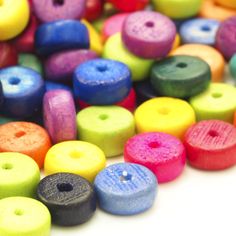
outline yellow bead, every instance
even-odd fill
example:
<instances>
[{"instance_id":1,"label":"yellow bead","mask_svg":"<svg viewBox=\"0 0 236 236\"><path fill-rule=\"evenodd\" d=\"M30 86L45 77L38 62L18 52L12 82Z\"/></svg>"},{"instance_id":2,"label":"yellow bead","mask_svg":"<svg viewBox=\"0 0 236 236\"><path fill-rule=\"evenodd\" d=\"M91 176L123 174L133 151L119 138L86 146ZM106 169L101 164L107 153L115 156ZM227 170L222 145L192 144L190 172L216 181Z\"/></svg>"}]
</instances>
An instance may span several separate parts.
<instances>
[{"instance_id":1,"label":"yellow bead","mask_svg":"<svg viewBox=\"0 0 236 236\"><path fill-rule=\"evenodd\" d=\"M30 13L29 5L27 0L1 0L0 5L0 41L8 40L15 37L21 33L25 28L27 25L29 21Z\"/></svg>"},{"instance_id":2,"label":"yellow bead","mask_svg":"<svg viewBox=\"0 0 236 236\"><path fill-rule=\"evenodd\" d=\"M50 149L46 155L44 166L45 175L49 175L54 173L63 172L67 172L77 174L85 178L92 183L96 176L106 165L106 160L105 155L101 149L94 145L90 143L81 141L65 141L67 142L62 142L55 145Z\"/></svg>"},{"instance_id":3,"label":"yellow bead","mask_svg":"<svg viewBox=\"0 0 236 236\"><path fill-rule=\"evenodd\" d=\"M94 51L99 55L101 55L103 51L103 47L102 40L99 34L96 30L89 22L84 19L81 22L85 25L86 25L87 28L89 32L90 42L90 49Z\"/></svg>"},{"instance_id":4,"label":"yellow bead","mask_svg":"<svg viewBox=\"0 0 236 236\"><path fill-rule=\"evenodd\" d=\"M170 54L176 49L180 46L181 40L180 39L180 35L178 34L177 33L173 44L172 47Z\"/></svg>"},{"instance_id":5,"label":"yellow bead","mask_svg":"<svg viewBox=\"0 0 236 236\"><path fill-rule=\"evenodd\" d=\"M135 119L137 131L140 133L145 132L162 132L170 134L182 139L186 130L193 124L195 123L195 114L193 108L184 100L167 97L160 97L158 98L154 98L147 101L140 105L135 112Z\"/></svg>"}]
</instances>

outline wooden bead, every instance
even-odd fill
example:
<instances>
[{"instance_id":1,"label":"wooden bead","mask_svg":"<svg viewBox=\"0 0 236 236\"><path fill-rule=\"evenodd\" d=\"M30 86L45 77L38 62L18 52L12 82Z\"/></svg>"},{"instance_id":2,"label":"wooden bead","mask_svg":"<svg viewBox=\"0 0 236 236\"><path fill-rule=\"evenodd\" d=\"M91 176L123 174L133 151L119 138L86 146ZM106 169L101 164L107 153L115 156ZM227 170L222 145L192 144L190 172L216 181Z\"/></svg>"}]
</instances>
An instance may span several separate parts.
<instances>
[{"instance_id":1,"label":"wooden bead","mask_svg":"<svg viewBox=\"0 0 236 236\"><path fill-rule=\"evenodd\" d=\"M188 158L191 165L197 168L207 170L219 170L227 168L232 166L236 164L236 128L232 125L222 121L214 120L210 120L208 121L202 121L193 126L187 131L185 135L184 142L186 149Z\"/></svg>"},{"instance_id":2,"label":"wooden bead","mask_svg":"<svg viewBox=\"0 0 236 236\"><path fill-rule=\"evenodd\" d=\"M234 79L236 79L236 54L234 54L234 57L233 55L229 63L230 71L231 74Z\"/></svg>"},{"instance_id":3,"label":"wooden bead","mask_svg":"<svg viewBox=\"0 0 236 236\"><path fill-rule=\"evenodd\" d=\"M18 56L16 51L14 47L8 43L4 42L0 43L0 69L7 67L12 66L17 64L17 56Z\"/></svg>"},{"instance_id":4,"label":"wooden bead","mask_svg":"<svg viewBox=\"0 0 236 236\"><path fill-rule=\"evenodd\" d=\"M83 110L78 113L77 118L78 131L79 139L88 142L92 143L96 145L102 149L107 157L116 156L122 154L125 142L131 137L135 134L135 127L133 115L125 109L117 106L111 106L97 107L93 106Z\"/></svg>"},{"instance_id":5,"label":"wooden bead","mask_svg":"<svg viewBox=\"0 0 236 236\"><path fill-rule=\"evenodd\" d=\"M40 74L35 71L31 69L18 66L10 67L0 70L0 80L3 86L4 100L3 113L12 117L23 118L31 117L38 112L41 108L42 101L45 91L45 87L44 82Z\"/></svg>"},{"instance_id":6,"label":"wooden bead","mask_svg":"<svg viewBox=\"0 0 236 236\"><path fill-rule=\"evenodd\" d=\"M180 35L177 33L175 37L175 39L172 45L172 48L170 53L174 50L178 48L179 47L181 42Z\"/></svg>"},{"instance_id":7,"label":"wooden bead","mask_svg":"<svg viewBox=\"0 0 236 236\"><path fill-rule=\"evenodd\" d=\"M27 26L29 19L30 15L30 11L28 1L26 0L17 1L13 0L8 0L6 1L1 1L1 5L0 24L0 41L8 40L13 38L20 34L25 28ZM11 9L10 11L8 10Z\"/></svg>"},{"instance_id":8,"label":"wooden bead","mask_svg":"<svg viewBox=\"0 0 236 236\"><path fill-rule=\"evenodd\" d=\"M39 168L35 161L34 161L28 156L24 155L20 153L12 152L1 152L0 155L0 199L8 197L17 196L23 196L32 198L36 197L36 189L38 184L40 180L40 173Z\"/></svg>"},{"instance_id":9,"label":"wooden bead","mask_svg":"<svg viewBox=\"0 0 236 236\"><path fill-rule=\"evenodd\" d=\"M109 166L102 171L97 175L94 183L97 196L98 196L99 205L103 210L112 214L119 215L132 215L137 214L143 212L147 210L153 205L157 192L157 181L155 176L150 170L143 166L137 164L125 163L118 163Z\"/></svg>"},{"instance_id":10,"label":"wooden bead","mask_svg":"<svg viewBox=\"0 0 236 236\"><path fill-rule=\"evenodd\" d=\"M223 6L224 7L228 8L232 8L236 9L236 2L233 0L216 0L216 4L217 2L218 4Z\"/></svg>"},{"instance_id":11,"label":"wooden bead","mask_svg":"<svg viewBox=\"0 0 236 236\"><path fill-rule=\"evenodd\" d=\"M194 110L195 110L196 116L198 121L212 119L222 120L231 123L233 122L233 118L236 107L236 90L232 85L220 83L212 83L207 90L200 94L191 98L190 99L190 103Z\"/></svg>"},{"instance_id":12,"label":"wooden bead","mask_svg":"<svg viewBox=\"0 0 236 236\"><path fill-rule=\"evenodd\" d=\"M48 150L51 146L51 142L49 136L45 130L41 127L33 123L27 122L11 122L0 126L0 152L18 152L27 155L31 157L36 161L40 168L43 166L44 159L46 154Z\"/></svg>"},{"instance_id":13,"label":"wooden bead","mask_svg":"<svg viewBox=\"0 0 236 236\"><path fill-rule=\"evenodd\" d=\"M223 80L224 78L225 62L223 57L220 52L215 49L212 47L206 45L196 44L187 44L179 47L176 50L172 51L171 55L184 55L195 56L200 58L206 62L207 62L210 67L212 76L211 78L213 82L219 82Z\"/></svg>"},{"instance_id":14,"label":"wooden bead","mask_svg":"<svg viewBox=\"0 0 236 236\"><path fill-rule=\"evenodd\" d=\"M235 36L236 32L236 16L235 16L224 21L220 26L216 36L216 46L218 50L222 53L224 57L228 60L236 53L236 40Z\"/></svg>"},{"instance_id":15,"label":"wooden bead","mask_svg":"<svg viewBox=\"0 0 236 236\"><path fill-rule=\"evenodd\" d=\"M56 143L69 140L75 140L77 135L76 120L76 113L74 101L71 92L64 90L60 89L58 90L54 90L46 92L43 101L43 111L44 125L48 132L50 136L53 143Z\"/></svg>"},{"instance_id":16,"label":"wooden bead","mask_svg":"<svg viewBox=\"0 0 236 236\"><path fill-rule=\"evenodd\" d=\"M149 2L149 0L129 0L128 2L125 0L107 0L111 3L119 10L123 12L131 12L141 10L145 8Z\"/></svg>"},{"instance_id":17,"label":"wooden bead","mask_svg":"<svg viewBox=\"0 0 236 236\"><path fill-rule=\"evenodd\" d=\"M72 89L71 87L64 84L50 81L45 81L46 92L48 91L61 89L69 91L69 92L73 93Z\"/></svg>"},{"instance_id":18,"label":"wooden bead","mask_svg":"<svg viewBox=\"0 0 236 236\"><path fill-rule=\"evenodd\" d=\"M109 38L106 42L104 48L103 54L103 58L114 60L116 60L122 62L128 66L131 72L133 81L138 81L143 80L148 77L149 73L149 72L154 61L152 60L140 58L129 52L124 46L121 39L121 35L122 34L118 33Z\"/></svg>"},{"instance_id":19,"label":"wooden bead","mask_svg":"<svg viewBox=\"0 0 236 236\"><path fill-rule=\"evenodd\" d=\"M163 132L177 137L178 138L182 139L186 130L193 124L195 123L195 114L193 108L184 100L166 97L161 97L159 98L154 98L147 101L142 104L136 109L135 114L136 130L137 128L138 133L151 132Z\"/></svg>"},{"instance_id":20,"label":"wooden bead","mask_svg":"<svg viewBox=\"0 0 236 236\"><path fill-rule=\"evenodd\" d=\"M0 80L0 109L3 104L4 97L3 94L2 84Z\"/></svg>"},{"instance_id":21,"label":"wooden bead","mask_svg":"<svg viewBox=\"0 0 236 236\"><path fill-rule=\"evenodd\" d=\"M32 0L33 8L35 15L43 22L50 22L63 19L80 19L83 15L85 11L85 7L86 1L84 0L71 0L67 1L63 0L49 0L51 1L46 0L42 0L40 1L36 0Z\"/></svg>"},{"instance_id":22,"label":"wooden bead","mask_svg":"<svg viewBox=\"0 0 236 236\"><path fill-rule=\"evenodd\" d=\"M91 22L92 21L96 20L98 18L102 15L103 11L103 4L104 4L102 0L87 0L86 2L85 13L84 18Z\"/></svg>"},{"instance_id":23,"label":"wooden bead","mask_svg":"<svg viewBox=\"0 0 236 236\"><path fill-rule=\"evenodd\" d=\"M199 14L200 12L200 16L205 18L216 19L216 20L223 21L230 17L232 17L236 15L236 10L228 8L225 8L217 4L216 4L215 0L204 0L203 2L202 0L202 4Z\"/></svg>"},{"instance_id":24,"label":"wooden bead","mask_svg":"<svg viewBox=\"0 0 236 236\"><path fill-rule=\"evenodd\" d=\"M209 65L204 61L196 57L188 56L174 56L162 60L158 62L156 62L152 68L151 75L151 83L155 91L159 94L163 96L167 96L181 98L186 98L198 94L203 91L207 88L210 82L211 78L211 74Z\"/></svg>"},{"instance_id":25,"label":"wooden bead","mask_svg":"<svg viewBox=\"0 0 236 236\"><path fill-rule=\"evenodd\" d=\"M64 226L73 226L78 225L84 223L90 219L94 213L96 209L96 203L95 194L92 185L85 179L78 175L67 173L59 173L50 175L42 179L39 184L37 190L37 195L39 200L45 205L46 205L50 212L52 217L52 222L57 225Z\"/></svg>"},{"instance_id":26,"label":"wooden bead","mask_svg":"<svg viewBox=\"0 0 236 236\"><path fill-rule=\"evenodd\" d=\"M185 0L177 0L179 1L173 0L167 0L169 1L163 0L153 0L153 3L156 11L162 13L171 18L177 19L181 19L186 18L197 15L201 6L202 1L200 0L191 0L193 1Z\"/></svg>"},{"instance_id":27,"label":"wooden bead","mask_svg":"<svg viewBox=\"0 0 236 236\"><path fill-rule=\"evenodd\" d=\"M27 236L31 235L38 236L49 236L50 234L51 221L51 217L49 212L46 206L45 206L40 202L36 200L30 198L24 197L11 197L0 200L0 235L5 236L13 236L17 235L22 236Z\"/></svg>"},{"instance_id":28,"label":"wooden bead","mask_svg":"<svg viewBox=\"0 0 236 236\"><path fill-rule=\"evenodd\" d=\"M175 40L176 30L175 26L171 20L167 17L161 14L155 12L147 11L141 11L130 14L125 20L123 24L122 31L122 40L124 44L128 49L132 53L139 57L150 59L153 59L165 57L170 51Z\"/></svg>"},{"instance_id":29,"label":"wooden bead","mask_svg":"<svg viewBox=\"0 0 236 236\"><path fill-rule=\"evenodd\" d=\"M139 134L129 139L126 144L124 150L124 160L127 162L136 163L144 166L151 170L155 174L157 178L159 183L162 183L174 180L176 178L181 174L184 168L186 160L186 156L185 149L183 145L180 140L173 136L163 133L152 132L154 133L147 133Z\"/></svg>"},{"instance_id":30,"label":"wooden bead","mask_svg":"<svg viewBox=\"0 0 236 236\"><path fill-rule=\"evenodd\" d=\"M86 26L78 21L74 20L58 20L60 21L51 22L40 25L37 29L35 36L35 46L38 53L43 56L47 56L53 53L59 52L70 49L85 49L89 48L89 34Z\"/></svg>"},{"instance_id":31,"label":"wooden bead","mask_svg":"<svg viewBox=\"0 0 236 236\"><path fill-rule=\"evenodd\" d=\"M129 93L132 86L131 78L131 74L129 68L124 64L120 62L112 60L102 59L95 59L86 62L82 64L77 67L74 73L73 84L75 97L76 97L90 104L97 105L110 105L118 102L125 98Z\"/></svg>"},{"instance_id":32,"label":"wooden bead","mask_svg":"<svg viewBox=\"0 0 236 236\"><path fill-rule=\"evenodd\" d=\"M47 153L45 160L44 167L44 171L46 175L62 172L72 173L77 174L83 177L92 183L97 174L105 167L106 163L106 159L104 154L102 150L93 144L81 141L66 141L57 144L52 147Z\"/></svg>"}]
</instances>

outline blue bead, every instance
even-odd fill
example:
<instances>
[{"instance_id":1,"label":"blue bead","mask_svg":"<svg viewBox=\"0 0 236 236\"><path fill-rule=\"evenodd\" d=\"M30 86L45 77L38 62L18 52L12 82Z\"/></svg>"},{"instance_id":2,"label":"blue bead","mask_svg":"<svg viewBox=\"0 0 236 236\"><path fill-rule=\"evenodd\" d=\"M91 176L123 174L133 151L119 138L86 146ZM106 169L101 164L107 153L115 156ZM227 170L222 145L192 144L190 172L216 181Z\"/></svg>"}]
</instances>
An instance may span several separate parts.
<instances>
[{"instance_id":1,"label":"blue bead","mask_svg":"<svg viewBox=\"0 0 236 236\"><path fill-rule=\"evenodd\" d=\"M49 55L53 53L62 51L68 49L78 49L89 48L89 34L87 29L85 25L78 21L74 20L58 20L60 21L51 22L40 25L38 28L35 35L35 43L36 49L39 54L44 56Z\"/></svg>"},{"instance_id":2,"label":"blue bead","mask_svg":"<svg viewBox=\"0 0 236 236\"><path fill-rule=\"evenodd\" d=\"M157 192L157 179L151 171L145 167L137 164L125 163L120 163L109 166L99 173L96 177L94 184L100 207L104 210L110 213L118 215L131 215L140 213L147 210L152 206L156 196Z\"/></svg>"},{"instance_id":3,"label":"blue bead","mask_svg":"<svg viewBox=\"0 0 236 236\"><path fill-rule=\"evenodd\" d=\"M229 63L230 72L233 78L236 79L236 54L234 54Z\"/></svg>"},{"instance_id":4,"label":"blue bead","mask_svg":"<svg viewBox=\"0 0 236 236\"><path fill-rule=\"evenodd\" d=\"M42 100L45 92L45 87L44 82L40 74L35 71L31 69L18 66L13 67L9 67L5 69L0 70L0 80L3 87L4 101L2 109L4 114L12 117L23 118L30 117L41 109Z\"/></svg>"},{"instance_id":5,"label":"blue bead","mask_svg":"<svg viewBox=\"0 0 236 236\"><path fill-rule=\"evenodd\" d=\"M130 69L124 64L120 62L111 60L101 59L95 59L86 62L77 67L74 73L73 84L75 97L80 99L85 102L92 105L109 105L114 104L122 100L128 95L132 85Z\"/></svg>"},{"instance_id":6,"label":"blue bead","mask_svg":"<svg viewBox=\"0 0 236 236\"><path fill-rule=\"evenodd\" d=\"M61 83L58 83L49 81L45 81L46 91L46 92L49 91L59 89L63 89L71 92L72 94L73 92L73 90L68 86Z\"/></svg>"},{"instance_id":7,"label":"blue bead","mask_svg":"<svg viewBox=\"0 0 236 236\"><path fill-rule=\"evenodd\" d=\"M216 33L219 27L220 23L219 21L212 19L202 19L198 18L200 19L195 19L189 20L185 22L181 25L180 32L181 39L183 43L194 43L199 44L214 45L215 41Z\"/></svg>"}]
</instances>

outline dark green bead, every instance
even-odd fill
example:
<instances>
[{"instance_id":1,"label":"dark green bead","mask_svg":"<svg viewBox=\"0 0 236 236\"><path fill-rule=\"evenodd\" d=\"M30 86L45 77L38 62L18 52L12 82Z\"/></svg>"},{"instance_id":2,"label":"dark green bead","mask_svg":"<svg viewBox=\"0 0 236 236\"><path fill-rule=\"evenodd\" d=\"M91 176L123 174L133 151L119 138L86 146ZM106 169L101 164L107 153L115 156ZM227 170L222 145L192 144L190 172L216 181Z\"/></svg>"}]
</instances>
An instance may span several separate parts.
<instances>
[{"instance_id":1,"label":"dark green bead","mask_svg":"<svg viewBox=\"0 0 236 236\"><path fill-rule=\"evenodd\" d=\"M209 66L206 62L199 58L190 56L173 56L160 61L156 62L152 68L151 75L151 83L153 87L156 92L163 96L175 97L180 98L187 98L200 93L205 90L208 86L210 82L211 78L211 71Z\"/></svg>"}]
</instances>

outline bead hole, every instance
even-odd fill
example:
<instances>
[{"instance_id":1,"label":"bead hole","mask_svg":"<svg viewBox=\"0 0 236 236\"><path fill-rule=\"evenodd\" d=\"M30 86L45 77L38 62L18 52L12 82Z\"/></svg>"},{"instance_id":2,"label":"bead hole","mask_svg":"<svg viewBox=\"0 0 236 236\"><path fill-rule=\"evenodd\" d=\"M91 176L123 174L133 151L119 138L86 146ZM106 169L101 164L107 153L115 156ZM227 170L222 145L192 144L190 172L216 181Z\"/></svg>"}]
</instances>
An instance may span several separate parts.
<instances>
[{"instance_id":1,"label":"bead hole","mask_svg":"<svg viewBox=\"0 0 236 236\"><path fill-rule=\"evenodd\" d=\"M217 92L216 93L212 93L212 97L215 98L219 98L223 96L221 93Z\"/></svg>"},{"instance_id":2,"label":"bead hole","mask_svg":"<svg viewBox=\"0 0 236 236\"><path fill-rule=\"evenodd\" d=\"M164 108L160 108L158 111L159 114L164 115L168 115L170 112L168 108L162 107Z\"/></svg>"},{"instance_id":3,"label":"bead hole","mask_svg":"<svg viewBox=\"0 0 236 236\"><path fill-rule=\"evenodd\" d=\"M104 72L108 70L108 67L105 65L100 65L96 67L97 71L102 72Z\"/></svg>"},{"instance_id":4,"label":"bead hole","mask_svg":"<svg viewBox=\"0 0 236 236\"><path fill-rule=\"evenodd\" d=\"M81 153L79 151L75 150L73 151L69 154L71 158L72 158L76 159L81 157Z\"/></svg>"},{"instance_id":5,"label":"bead hole","mask_svg":"<svg viewBox=\"0 0 236 236\"><path fill-rule=\"evenodd\" d=\"M9 79L9 83L12 85L18 85L20 83L20 79L15 77L13 77Z\"/></svg>"},{"instance_id":6,"label":"bead hole","mask_svg":"<svg viewBox=\"0 0 236 236\"><path fill-rule=\"evenodd\" d=\"M152 142L147 145L151 148L156 148L160 147L160 144L157 142Z\"/></svg>"},{"instance_id":7,"label":"bead hole","mask_svg":"<svg viewBox=\"0 0 236 236\"><path fill-rule=\"evenodd\" d=\"M207 25L203 25L201 28L201 30L207 32L211 31L211 28Z\"/></svg>"},{"instance_id":8,"label":"bead hole","mask_svg":"<svg viewBox=\"0 0 236 236\"><path fill-rule=\"evenodd\" d=\"M106 120L110 117L106 114L101 114L99 117L100 120Z\"/></svg>"},{"instance_id":9,"label":"bead hole","mask_svg":"<svg viewBox=\"0 0 236 236\"><path fill-rule=\"evenodd\" d=\"M16 133L15 132L15 137L18 138L23 137L26 133L24 131L20 131Z\"/></svg>"},{"instance_id":10,"label":"bead hole","mask_svg":"<svg viewBox=\"0 0 236 236\"><path fill-rule=\"evenodd\" d=\"M215 137L219 136L219 133L218 132L214 130L210 130L208 133L208 135L214 138Z\"/></svg>"},{"instance_id":11,"label":"bead hole","mask_svg":"<svg viewBox=\"0 0 236 236\"><path fill-rule=\"evenodd\" d=\"M176 66L176 67L181 68L186 68L187 66L187 64L182 62L180 64L179 62Z\"/></svg>"},{"instance_id":12,"label":"bead hole","mask_svg":"<svg viewBox=\"0 0 236 236\"><path fill-rule=\"evenodd\" d=\"M150 28L154 27L154 22L150 21L149 21L145 23L145 26Z\"/></svg>"},{"instance_id":13,"label":"bead hole","mask_svg":"<svg viewBox=\"0 0 236 236\"><path fill-rule=\"evenodd\" d=\"M73 190L73 186L69 183L59 183L58 185L57 183L57 188L59 191L60 192L69 192Z\"/></svg>"},{"instance_id":14,"label":"bead hole","mask_svg":"<svg viewBox=\"0 0 236 236\"><path fill-rule=\"evenodd\" d=\"M60 6L64 5L64 1L66 0L53 0L53 5L56 6Z\"/></svg>"},{"instance_id":15,"label":"bead hole","mask_svg":"<svg viewBox=\"0 0 236 236\"><path fill-rule=\"evenodd\" d=\"M16 209L14 212L15 215L18 216L22 216L24 213L24 211L20 209Z\"/></svg>"},{"instance_id":16,"label":"bead hole","mask_svg":"<svg viewBox=\"0 0 236 236\"><path fill-rule=\"evenodd\" d=\"M7 170L11 170L13 167L13 165L9 163L5 163L2 165L2 169Z\"/></svg>"},{"instance_id":17,"label":"bead hole","mask_svg":"<svg viewBox=\"0 0 236 236\"><path fill-rule=\"evenodd\" d=\"M120 177L120 181L122 182L126 182L131 180L132 179L132 175L127 172L128 171L123 171Z\"/></svg>"}]
</instances>

